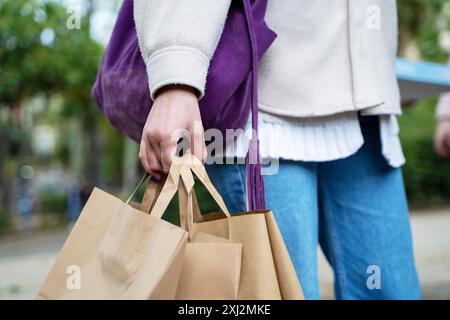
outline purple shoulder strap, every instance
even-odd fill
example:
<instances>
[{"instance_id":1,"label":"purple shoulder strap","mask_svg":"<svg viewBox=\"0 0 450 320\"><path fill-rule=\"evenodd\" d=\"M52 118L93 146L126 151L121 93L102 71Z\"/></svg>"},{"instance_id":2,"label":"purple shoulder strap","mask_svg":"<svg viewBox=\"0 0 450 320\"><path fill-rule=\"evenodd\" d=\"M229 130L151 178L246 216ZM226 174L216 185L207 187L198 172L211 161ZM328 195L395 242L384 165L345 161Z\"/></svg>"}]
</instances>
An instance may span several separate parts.
<instances>
[{"instance_id":1,"label":"purple shoulder strap","mask_svg":"<svg viewBox=\"0 0 450 320\"><path fill-rule=\"evenodd\" d=\"M261 173L261 162L259 149L258 130L258 58L256 37L253 24L253 19L250 0L243 0L244 8L251 46L251 60L252 64L251 73L251 85L252 89L251 100L252 132L252 137L249 144L249 148L246 160L247 190L248 204L250 210L266 209L265 208L264 182Z\"/></svg>"}]
</instances>

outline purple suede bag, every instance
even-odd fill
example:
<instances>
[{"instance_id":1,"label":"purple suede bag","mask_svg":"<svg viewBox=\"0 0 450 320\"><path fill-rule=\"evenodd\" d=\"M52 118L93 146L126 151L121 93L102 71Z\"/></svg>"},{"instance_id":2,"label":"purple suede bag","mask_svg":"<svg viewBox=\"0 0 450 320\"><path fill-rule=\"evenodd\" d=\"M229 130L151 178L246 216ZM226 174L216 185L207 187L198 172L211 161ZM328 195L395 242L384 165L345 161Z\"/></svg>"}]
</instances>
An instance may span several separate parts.
<instances>
[{"instance_id":1,"label":"purple suede bag","mask_svg":"<svg viewBox=\"0 0 450 320\"><path fill-rule=\"evenodd\" d=\"M204 97L199 101L201 116L205 129L217 128L225 135L225 129L244 128L251 110L253 130L257 133L257 63L275 39L277 35L263 22L268 0L233 0L231 4L221 37L209 67ZM127 136L140 143L142 131L153 102L150 97L146 67L139 48L133 15L133 0L124 0L122 5L109 43L104 54L92 92L93 97L111 124ZM261 209L265 207L263 183L260 171L259 144L255 133L247 157L247 174L249 209Z\"/></svg>"}]
</instances>

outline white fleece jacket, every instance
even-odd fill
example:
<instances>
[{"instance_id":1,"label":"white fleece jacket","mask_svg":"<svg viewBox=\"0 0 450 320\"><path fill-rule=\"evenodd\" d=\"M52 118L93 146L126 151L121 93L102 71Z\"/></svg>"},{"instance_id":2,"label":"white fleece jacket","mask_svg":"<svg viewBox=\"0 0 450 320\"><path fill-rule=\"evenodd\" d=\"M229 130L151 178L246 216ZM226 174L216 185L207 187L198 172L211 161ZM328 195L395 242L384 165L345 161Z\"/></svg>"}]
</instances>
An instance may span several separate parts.
<instances>
[{"instance_id":1,"label":"white fleece jacket","mask_svg":"<svg viewBox=\"0 0 450 320\"><path fill-rule=\"evenodd\" d=\"M269 0L266 15L266 23L279 35L261 60L259 74L259 106L261 110L274 114L297 117L312 117L329 115L347 111L364 110L364 114L400 114L400 100L394 65L397 45L397 17L396 0ZM162 86L172 83L180 83L193 86L203 95L208 66L220 38L231 0L135 0L135 19L143 57L148 69L151 96Z\"/></svg>"},{"instance_id":2,"label":"white fleece jacket","mask_svg":"<svg viewBox=\"0 0 450 320\"><path fill-rule=\"evenodd\" d=\"M200 98L204 95L206 79L210 61L213 55L221 35L231 0L134 0L134 14L137 33L142 55L147 67L150 92L153 100L156 91L167 84L184 84L196 88L200 94Z\"/></svg>"}]
</instances>

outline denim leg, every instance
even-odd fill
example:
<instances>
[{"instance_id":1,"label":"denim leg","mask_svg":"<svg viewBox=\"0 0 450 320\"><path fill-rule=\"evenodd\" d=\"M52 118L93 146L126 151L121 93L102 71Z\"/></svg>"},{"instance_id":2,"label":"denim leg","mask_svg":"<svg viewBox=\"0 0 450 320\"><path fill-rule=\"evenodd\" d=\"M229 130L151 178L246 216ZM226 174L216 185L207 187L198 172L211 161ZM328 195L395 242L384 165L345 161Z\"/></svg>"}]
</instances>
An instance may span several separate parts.
<instances>
[{"instance_id":1,"label":"denim leg","mask_svg":"<svg viewBox=\"0 0 450 320\"><path fill-rule=\"evenodd\" d=\"M377 122L366 123L362 126L365 143L357 153L345 159L321 163L318 168L319 210L319 237L321 246L334 270L336 299L419 299L421 295L414 259L408 210L401 170L389 166L382 155Z\"/></svg>"},{"instance_id":2,"label":"denim leg","mask_svg":"<svg viewBox=\"0 0 450 320\"><path fill-rule=\"evenodd\" d=\"M314 163L297 162L284 160L280 160L280 166L277 174L264 176L265 185L266 205L273 212L301 284L304 295L306 299L320 299L320 294L318 278L317 252L318 242L318 218L316 164Z\"/></svg>"},{"instance_id":3,"label":"denim leg","mask_svg":"<svg viewBox=\"0 0 450 320\"><path fill-rule=\"evenodd\" d=\"M210 165L206 165L206 170L211 181L222 197L230 212L233 213L246 211L246 202L245 169L245 165L233 164L212 164Z\"/></svg>"},{"instance_id":4,"label":"denim leg","mask_svg":"<svg viewBox=\"0 0 450 320\"><path fill-rule=\"evenodd\" d=\"M317 223L318 216L317 199L316 164L281 160L277 174L264 176L267 208L272 210L287 247L301 284L306 299L320 299L317 269L318 228ZM245 211L245 165L208 165L207 170L211 180L221 194L231 212Z\"/></svg>"}]
</instances>

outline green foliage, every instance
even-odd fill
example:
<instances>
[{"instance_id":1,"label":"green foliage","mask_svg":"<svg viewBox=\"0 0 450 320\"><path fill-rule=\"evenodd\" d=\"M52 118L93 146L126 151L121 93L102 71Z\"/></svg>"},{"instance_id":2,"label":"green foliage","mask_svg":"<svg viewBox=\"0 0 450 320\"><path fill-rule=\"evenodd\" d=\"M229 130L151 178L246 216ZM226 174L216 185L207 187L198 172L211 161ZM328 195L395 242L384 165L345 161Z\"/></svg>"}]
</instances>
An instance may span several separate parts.
<instances>
[{"instance_id":1,"label":"green foliage","mask_svg":"<svg viewBox=\"0 0 450 320\"><path fill-rule=\"evenodd\" d=\"M102 155L100 159L100 172L101 180L106 184L110 185L122 180L121 179L121 171L116 168L121 168L123 159L123 149L125 137L117 130L112 128L110 124L107 121L105 117L101 117L99 122L102 151Z\"/></svg>"},{"instance_id":2,"label":"green foliage","mask_svg":"<svg viewBox=\"0 0 450 320\"><path fill-rule=\"evenodd\" d=\"M0 235L1 235L8 229L10 222L9 216L6 211L0 209Z\"/></svg>"},{"instance_id":3,"label":"green foliage","mask_svg":"<svg viewBox=\"0 0 450 320\"><path fill-rule=\"evenodd\" d=\"M66 211L67 205L67 198L65 194L59 194L51 192L47 193L44 193L39 195L39 210L40 212L49 213L53 213L62 214Z\"/></svg>"},{"instance_id":4,"label":"green foliage","mask_svg":"<svg viewBox=\"0 0 450 320\"><path fill-rule=\"evenodd\" d=\"M444 49L439 46L439 37L442 31L450 30L450 2L447 0L397 0L400 31L400 45L402 45L403 39L406 41L414 41L417 45L423 59L442 63L446 62L447 54Z\"/></svg>"},{"instance_id":5,"label":"green foliage","mask_svg":"<svg viewBox=\"0 0 450 320\"><path fill-rule=\"evenodd\" d=\"M413 206L417 206L432 205L446 203L450 202L450 162L437 156L433 149L433 143L432 139L435 126L434 109L436 103L436 99L430 99L422 102L415 106L404 110L404 115L399 118L401 129L400 137L402 141L405 155L407 162L403 169L406 188L409 200Z\"/></svg>"},{"instance_id":6,"label":"green foliage","mask_svg":"<svg viewBox=\"0 0 450 320\"><path fill-rule=\"evenodd\" d=\"M14 156L18 154L20 145L20 142L27 136L26 133L15 127L10 123L5 123L0 125L0 137L4 137L9 141L8 150L9 155L13 155Z\"/></svg>"},{"instance_id":7,"label":"green foliage","mask_svg":"<svg viewBox=\"0 0 450 320\"><path fill-rule=\"evenodd\" d=\"M98 63L102 48L90 38L86 19L82 20L80 29L67 29L66 22L68 16L64 7L53 2L30 0L22 0L6 1L2 0L0 4L0 84L0 102L4 105L9 105L20 102L27 97L43 92L50 94L54 92L63 92L67 101L66 105L78 111L80 107L91 106L90 88L95 78Z\"/></svg>"},{"instance_id":8,"label":"green foliage","mask_svg":"<svg viewBox=\"0 0 450 320\"><path fill-rule=\"evenodd\" d=\"M0 298L3 296L14 296L22 293L23 291L23 290L19 285L15 284L11 284L4 287L0 287Z\"/></svg>"}]
</instances>

